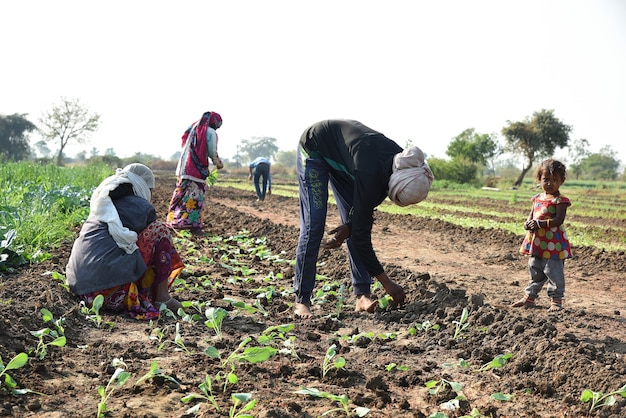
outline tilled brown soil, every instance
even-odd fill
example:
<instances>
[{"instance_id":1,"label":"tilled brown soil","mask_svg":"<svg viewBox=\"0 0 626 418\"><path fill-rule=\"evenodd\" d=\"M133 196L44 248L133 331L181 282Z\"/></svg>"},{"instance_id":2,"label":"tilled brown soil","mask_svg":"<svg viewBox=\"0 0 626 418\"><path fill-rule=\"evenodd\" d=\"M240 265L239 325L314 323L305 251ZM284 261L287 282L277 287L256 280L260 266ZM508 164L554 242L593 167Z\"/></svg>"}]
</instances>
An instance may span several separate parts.
<instances>
[{"instance_id":1,"label":"tilled brown soil","mask_svg":"<svg viewBox=\"0 0 626 418\"><path fill-rule=\"evenodd\" d=\"M625 288L626 255L575 247L576 257L566 263L567 290L564 312L548 313L545 289L536 309L511 309L506 306L521 296L527 280L526 259L516 253L523 237L491 230L470 230L441 222L377 212L372 241L389 275L406 288L406 305L380 308L374 314L354 313L345 249L321 253L318 288L327 283L329 287L314 306L315 319L308 321L292 318L292 266L298 234L298 200L274 195L265 202L256 202L255 194L218 186L210 189L205 214L205 236L176 237L187 266L182 276L187 286L179 286L176 295L180 300L201 302L230 312L222 326L222 339L201 320L190 322L164 317L152 324L104 312L103 319L114 324L98 327L81 312L76 298L52 278L51 271L63 274L72 242L64 243L48 262L4 274L0 283L0 355L5 365L16 353L29 352L38 344L31 331L53 326L42 321L41 308L49 309L56 318L65 318L66 348L50 347L42 360L32 354L26 366L8 371L19 387L43 393L15 395L0 385L0 416L33 417L94 417L100 400L97 386L106 386L115 369L110 362L121 358L132 377L106 400L108 417L206 417L229 416L232 393L250 393L257 403L250 413L256 417L316 417L342 405L328 398L295 394L302 387L317 389L331 395L347 395L350 417L357 406L368 408L370 417L427 417L439 410L451 418L469 414L473 408L490 417L578 417L588 415L589 405L579 401L584 388L607 393L626 384ZM283 338L293 337L291 349L258 363L233 362L237 383L213 382L216 407L204 400L181 401L188 393L201 393L199 387L207 375L214 378L232 369L223 362L248 336L253 339L244 347L261 346L258 338L269 326L295 324ZM250 254L246 249L234 250L228 238L244 232L268 247L277 260ZM176 180L170 176L161 176L153 198L159 214L163 219ZM425 385L432 380L461 384L464 397L453 411L441 406L459 395L448 385L431 395ZM333 343L346 366L323 373L324 356ZM619 396L615 405L597 409L591 416L624 417L626 401ZM158 377L136 384L154 362L168 378ZM511 354L505 366L478 371L497 356ZM256 272L245 275L233 271L232 256ZM464 307L469 310L468 326L454 339ZM235 308L231 299L260 307L255 313ZM216 347L221 361L204 353L208 346ZM331 207L328 227L337 226L338 218ZM512 396L507 402L491 398L494 392ZM346 287L343 309L336 284ZM279 336L266 344L286 348ZM271 298L258 296L272 287ZM177 322L181 344L175 344ZM325 416L347 416L343 410Z\"/></svg>"}]
</instances>

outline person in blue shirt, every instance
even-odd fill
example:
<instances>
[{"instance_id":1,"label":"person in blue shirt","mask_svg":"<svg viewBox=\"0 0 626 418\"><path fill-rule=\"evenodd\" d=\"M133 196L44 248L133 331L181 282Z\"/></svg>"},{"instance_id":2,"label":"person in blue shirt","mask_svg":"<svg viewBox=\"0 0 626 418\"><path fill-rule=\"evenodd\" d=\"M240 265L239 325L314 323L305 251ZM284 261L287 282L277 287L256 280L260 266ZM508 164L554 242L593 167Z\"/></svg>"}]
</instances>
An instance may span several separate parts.
<instances>
[{"instance_id":1,"label":"person in blue shirt","mask_svg":"<svg viewBox=\"0 0 626 418\"><path fill-rule=\"evenodd\" d=\"M294 280L295 303L294 314L302 318L311 317L311 296L315 287L316 269L319 249L333 249L341 247L343 242L347 244L353 291L356 297L355 312L373 312L378 304L371 296L372 277L376 278L397 304L402 305L405 300L405 293L402 287L387 276L373 249L371 235L375 208L387 198L399 206L404 206L422 201L427 195L434 177L420 149L416 147L404 149L381 133L353 120L335 119L315 123L305 130L299 141L296 171L299 183L300 215L300 233L296 256ZM342 224L327 232L334 237L322 243L329 197L329 183L333 191Z\"/></svg>"},{"instance_id":2,"label":"person in blue shirt","mask_svg":"<svg viewBox=\"0 0 626 418\"><path fill-rule=\"evenodd\" d=\"M271 195L271 173L270 175L271 162L266 157L259 157L249 163L249 180L254 180L255 190L259 201L264 201L266 196L267 195Z\"/></svg>"}]
</instances>

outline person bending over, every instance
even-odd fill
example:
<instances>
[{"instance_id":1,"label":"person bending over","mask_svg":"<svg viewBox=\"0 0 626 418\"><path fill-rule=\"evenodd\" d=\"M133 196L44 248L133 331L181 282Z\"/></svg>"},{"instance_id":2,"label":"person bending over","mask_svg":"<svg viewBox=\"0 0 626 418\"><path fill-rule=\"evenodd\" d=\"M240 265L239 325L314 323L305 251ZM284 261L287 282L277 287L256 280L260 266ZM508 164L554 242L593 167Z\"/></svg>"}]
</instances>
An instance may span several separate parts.
<instances>
[{"instance_id":1,"label":"person bending over","mask_svg":"<svg viewBox=\"0 0 626 418\"><path fill-rule=\"evenodd\" d=\"M294 289L296 297L295 315L306 318L311 316L311 295L314 289L319 248L330 249L338 248L345 242L347 246L353 291L357 298L355 311L374 312L377 303L371 299L372 276L376 278L397 304L404 304L405 294L403 288L388 277L374 252L371 240L374 209L388 197L396 204L404 206L422 201L427 195L434 177L419 148L414 147L404 150L396 143L382 134L354 120L337 119L318 122L307 128L299 139L296 169L299 183L300 215L300 232L296 255ZM329 182L334 194L342 224L328 232L334 237L322 243L327 212Z\"/></svg>"}]
</instances>

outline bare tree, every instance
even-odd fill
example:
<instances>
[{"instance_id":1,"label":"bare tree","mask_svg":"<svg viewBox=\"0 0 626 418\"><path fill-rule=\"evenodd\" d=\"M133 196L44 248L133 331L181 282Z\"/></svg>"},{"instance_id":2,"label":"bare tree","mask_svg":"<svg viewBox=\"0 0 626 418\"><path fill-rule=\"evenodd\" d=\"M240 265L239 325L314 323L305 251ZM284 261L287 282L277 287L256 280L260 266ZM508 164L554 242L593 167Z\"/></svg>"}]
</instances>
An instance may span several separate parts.
<instances>
[{"instance_id":1,"label":"bare tree","mask_svg":"<svg viewBox=\"0 0 626 418\"><path fill-rule=\"evenodd\" d=\"M59 141L59 152L57 156L57 165L62 165L63 161L63 151L69 142L84 143L88 139L89 135L98 129L100 121L100 115L89 111L77 98L69 99L62 97L60 104L53 106L51 110L44 113L40 119L40 128L46 141Z\"/></svg>"}]
</instances>

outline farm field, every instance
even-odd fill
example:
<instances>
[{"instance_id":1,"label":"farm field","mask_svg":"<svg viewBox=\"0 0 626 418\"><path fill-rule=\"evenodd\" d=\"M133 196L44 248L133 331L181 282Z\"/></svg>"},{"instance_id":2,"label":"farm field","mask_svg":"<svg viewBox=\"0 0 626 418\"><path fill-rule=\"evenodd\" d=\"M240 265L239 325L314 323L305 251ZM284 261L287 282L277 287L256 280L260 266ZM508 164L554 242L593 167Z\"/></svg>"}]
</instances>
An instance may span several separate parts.
<instances>
[{"instance_id":1,"label":"farm field","mask_svg":"<svg viewBox=\"0 0 626 418\"><path fill-rule=\"evenodd\" d=\"M53 252L52 260L4 274L0 287L0 355L5 366L16 354L34 349L39 339L30 332L55 327L43 319L41 309L48 309L55 319L64 318L65 347L49 346L43 358L31 354L24 366L7 371L19 388L39 392L13 395L0 382L0 416L31 417L95 417L102 398L99 388L111 395L106 399L106 417L221 417L247 413L255 417L335 417L364 415L368 417L620 417L626 415L626 400L617 394L615 405L592 407L579 399L585 389L606 394L626 385L626 220L623 212L599 207L596 214L577 217L572 206L566 222L570 236L592 231L600 247L574 245L575 258L566 261L566 296L562 313L549 313L545 288L535 309L509 309L508 304L519 299L528 280L525 258L517 254L522 238L521 225L531 206L526 197L481 200L480 195L469 199L480 212L464 211L466 217L520 225L518 229L489 229L466 219L457 223L459 208L470 207L466 199L430 195L420 209L438 214L436 219L376 211L373 244L389 275L406 289L408 301L400 307L383 304L374 314L354 313L345 249L321 252L317 295L310 322L292 317L293 260L298 237L298 201L291 186L274 185L275 193L265 202L257 202L254 193L223 182L209 189L205 215L205 235L178 234L174 240L187 266L175 287L174 295L185 304L185 318L163 315L158 322L148 323L102 312L100 327L82 311L76 299L60 283L72 244L69 240ZM173 175L160 174L153 198L160 219L164 218L175 183ZM257 403L247 412L240 412L248 400L236 405L231 394L246 393ZM123 385L111 378L118 367L130 374ZM328 228L340 224L334 208L329 208ZM226 315L220 320L206 316L206 310ZM213 384L210 392L200 385L208 380ZM377 298L385 294L375 286Z\"/></svg>"}]
</instances>

